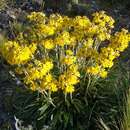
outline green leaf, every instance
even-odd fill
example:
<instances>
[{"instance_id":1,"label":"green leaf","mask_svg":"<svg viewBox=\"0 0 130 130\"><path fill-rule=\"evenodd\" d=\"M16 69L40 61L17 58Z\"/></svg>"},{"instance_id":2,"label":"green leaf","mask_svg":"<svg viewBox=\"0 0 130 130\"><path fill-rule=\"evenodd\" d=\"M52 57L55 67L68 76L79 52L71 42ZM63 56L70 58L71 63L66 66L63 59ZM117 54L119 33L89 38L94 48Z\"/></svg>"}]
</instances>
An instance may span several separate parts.
<instances>
[{"instance_id":1,"label":"green leaf","mask_svg":"<svg viewBox=\"0 0 130 130\"><path fill-rule=\"evenodd\" d=\"M40 108L37 110L40 111L40 115L44 114L47 109L49 106L48 104L45 104Z\"/></svg>"},{"instance_id":2,"label":"green leaf","mask_svg":"<svg viewBox=\"0 0 130 130\"><path fill-rule=\"evenodd\" d=\"M64 122L65 128L67 127L69 120L69 113L64 113L63 118L64 118Z\"/></svg>"}]
</instances>

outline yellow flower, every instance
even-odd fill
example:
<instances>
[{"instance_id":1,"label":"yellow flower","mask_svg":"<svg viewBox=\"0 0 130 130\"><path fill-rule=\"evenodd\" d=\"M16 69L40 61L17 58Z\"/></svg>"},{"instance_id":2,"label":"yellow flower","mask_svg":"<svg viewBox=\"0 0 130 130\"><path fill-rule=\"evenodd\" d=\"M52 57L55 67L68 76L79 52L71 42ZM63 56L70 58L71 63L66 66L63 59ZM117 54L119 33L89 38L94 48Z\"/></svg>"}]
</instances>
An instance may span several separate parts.
<instances>
[{"instance_id":1,"label":"yellow flower","mask_svg":"<svg viewBox=\"0 0 130 130\"><path fill-rule=\"evenodd\" d=\"M69 66L68 71L70 73L78 77L80 77L80 74L78 70L78 66L79 65L73 64Z\"/></svg>"},{"instance_id":2,"label":"yellow flower","mask_svg":"<svg viewBox=\"0 0 130 130\"><path fill-rule=\"evenodd\" d=\"M55 92L58 90L57 85L56 84L52 82L52 83L49 84L50 88L50 91Z\"/></svg>"},{"instance_id":3,"label":"yellow flower","mask_svg":"<svg viewBox=\"0 0 130 130\"><path fill-rule=\"evenodd\" d=\"M103 70L101 70L99 75L100 75L101 78L106 78L108 73L107 71Z\"/></svg>"},{"instance_id":4,"label":"yellow flower","mask_svg":"<svg viewBox=\"0 0 130 130\"><path fill-rule=\"evenodd\" d=\"M89 48L92 47L94 40L92 38L88 38L84 43L85 48Z\"/></svg>"},{"instance_id":5,"label":"yellow flower","mask_svg":"<svg viewBox=\"0 0 130 130\"><path fill-rule=\"evenodd\" d=\"M76 62L76 57L74 56L68 56L61 58L61 63L63 64L70 65Z\"/></svg>"},{"instance_id":6,"label":"yellow flower","mask_svg":"<svg viewBox=\"0 0 130 130\"><path fill-rule=\"evenodd\" d=\"M87 73L94 75L98 75L100 71L100 66L96 66L92 67L88 67L87 69Z\"/></svg>"},{"instance_id":7,"label":"yellow flower","mask_svg":"<svg viewBox=\"0 0 130 130\"><path fill-rule=\"evenodd\" d=\"M97 12L93 14L93 23L94 23L100 26L105 27L113 28L114 26L113 25L115 21L114 20L112 17L106 15L105 12L106 11L99 11L101 12Z\"/></svg>"},{"instance_id":8,"label":"yellow flower","mask_svg":"<svg viewBox=\"0 0 130 130\"><path fill-rule=\"evenodd\" d=\"M43 62L35 60L35 64L31 64L25 68L26 72L25 70L25 76L26 74L25 79L26 84L28 81L28 80L32 80L30 81L38 79L42 79L44 75L45 76L53 67L53 63L51 61L47 61ZM50 75L46 75L49 77L50 77Z\"/></svg>"},{"instance_id":9,"label":"yellow flower","mask_svg":"<svg viewBox=\"0 0 130 130\"><path fill-rule=\"evenodd\" d=\"M27 16L27 19L32 22L43 23L46 17L44 13L40 12L33 12Z\"/></svg>"},{"instance_id":10,"label":"yellow flower","mask_svg":"<svg viewBox=\"0 0 130 130\"><path fill-rule=\"evenodd\" d=\"M74 85L78 83L79 81L77 76L75 75L69 74L66 76L68 76L66 80L66 84Z\"/></svg>"},{"instance_id":11,"label":"yellow flower","mask_svg":"<svg viewBox=\"0 0 130 130\"><path fill-rule=\"evenodd\" d=\"M76 90L74 90L74 86L72 85L68 85L70 86L66 86L65 91L65 93L72 93Z\"/></svg>"},{"instance_id":12,"label":"yellow flower","mask_svg":"<svg viewBox=\"0 0 130 130\"><path fill-rule=\"evenodd\" d=\"M98 37L100 41L105 41L107 37L107 35L103 32L104 33L99 33L97 37Z\"/></svg>"},{"instance_id":13,"label":"yellow flower","mask_svg":"<svg viewBox=\"0 0 130 130\"><path fill-rule=\"evenodd\" d=\"M42 41L42 45L47 49L53 49L55 47L54 43L52 39L47 39Z\"/></svg>"},{"instance_id":14,"label":"yellow flower","mask_svg":"<svg viewBox=\"0 0 130 130\"><path fill-rule=\"evenodd\" d=\"M55 80L53 76L50 74L46 74L48 75L44 76L41 82L40 86L41 90L49 90L53 92L56 92L58 89L57 84L57 80Z\"/></svg>"},{"instance_id":15,"label":"yellow flower","mask_svg":"<svg viewBox=\"0 0 130 130\"><path fill-rule=\"evenodd\" d=\"M122 30L121 32L117 32L111 39L111 42L109 46L115 50L116 51L122 52L128 47L129 39L129 34L127 30L123 29Z\"/></svg>"},{"instance_id":16,"label":"yellow flower","mask_svg":"<svg viewBox=\"0 0 130 130\"><path fill-rule=\"evenodd\" d=\"M0 50L0 51L5 59L9 62L8 63L12 65L17 64L24 64L30 60L33 56L33 53L34 55L36 49L36 45L34 44L30 46L29 47L25 45L22 46L18 45L20 44L14 41L9 41L1 45Z\"/></svg>"},{"instance_id":17,"label":"yellow flower","mask_svg":"<svg viewBox=\"0 0 130 130\"><path fill-rule=\"evenodd\" d=\"M74 90L74 85L78 84L79 83L79 79L80 75L77 69L77 66L73 65L72 64L70 68L68 68L68 70L59 76L59 83L58 83L60 88L64 91L67 92L69 92L69 88L70 88L70 92L73 92Z\"/></svg>"},{"instance_id":18,"label":"yellow flower","mask_svg":"<svg viewBox=\"0 0 130 130\"><path fill-rule=\"evenodd\" d=\"M66 50L66 55L72 56L73 55L73 51L71 50Z\"/></svg>"},{"instance_id":19,"label":"yellow flower","mask_svg":"<svg viewBox=\"0 0 130 130\"><path fill-rule=\"evenodd\" d=\"M65 31L63 31L60 35L56 37L55 42L56 44L63 47L64 45L68 45L72 42L70 40L70 36L69 32Z\"/></svg>"},{"instance_id":20,"label":"yellow flower","mask_svg":"<svg viewBox=\"0 0 130 130\"><path fill-rule=\"evenodd\" d=\"M79 27L77 26L81 27L85 27L90 25L91 23L89 19L85 16L81 17L82 16L77 16L73 21L75 26Z\"/></svg>"},{"instance_id":21,"label":"yellow flower","mask_svg":"<svg viewBox=\"0 0 130 130\"><path fill-rule=\"evenodd\" d=\"M37 25L37 33L40 35L42 35L46 37L49 36L54 35L55 31L55 27L53 26L46 25L42 24L38 24L40 25Z\"/></svg>"},{"instance_id":22,"label":"yellow flower","mask_svg":"<svg viewBox=\"0 0 130 130\"><path fill-rule=\"evenodd\" d=\"M113 65L114 64L113 61L112 61L108 59L102 59L101 61L101 65L105 68L111 68Z\"/></svg>"}]
</instances>

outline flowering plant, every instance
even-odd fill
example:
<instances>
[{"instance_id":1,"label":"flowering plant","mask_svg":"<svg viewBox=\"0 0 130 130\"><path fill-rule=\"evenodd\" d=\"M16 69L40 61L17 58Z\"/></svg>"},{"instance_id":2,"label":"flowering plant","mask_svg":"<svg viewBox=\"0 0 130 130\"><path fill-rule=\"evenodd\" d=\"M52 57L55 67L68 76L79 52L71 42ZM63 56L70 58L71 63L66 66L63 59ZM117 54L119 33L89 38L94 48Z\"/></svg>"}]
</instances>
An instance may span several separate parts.
<instances>
[{"instance_id":1,"label":"flowering plant","mask_svg":"<svg viewBox=\"0 0 130 130\"><path fill-rule=\"evenodd\" d=\"M13 68L15 73L19 78L19 80L23 82L25 86L33 91L39 92L47 101L45 105L49 102L55 109L59 103L60 105L60 100L64 100L63 104L68 102L68 98L73 106L79 113L79 107L83 106L79 102L80 101L79 97L86 97L88 92L88 88L93 86L98 79L102 78L106 78L108 74L110 69L114 64L114 62L127 47L130 40L130 35L127 30L123 29L119 32L113 33L112 29L114 28L114 22L113 18L107 15L104 11L100 11L92 14L92 20L85 16L77 16L73 18L68 17L57 14L53 14L47 17L44 13L38 12L33 12L27 16L27 21L28 27L24 31L19 33L15 39L11 41L10 40L0 45L0 53L4 58ZM42 115L48 107L48 104L44 111ZM58 100L55 98L60 95ZM52 117L54 111L52 109ZM76 105L76 103L81 105ZM79 101L75 99L79 99Z\"/></svg>"}]
</instances>

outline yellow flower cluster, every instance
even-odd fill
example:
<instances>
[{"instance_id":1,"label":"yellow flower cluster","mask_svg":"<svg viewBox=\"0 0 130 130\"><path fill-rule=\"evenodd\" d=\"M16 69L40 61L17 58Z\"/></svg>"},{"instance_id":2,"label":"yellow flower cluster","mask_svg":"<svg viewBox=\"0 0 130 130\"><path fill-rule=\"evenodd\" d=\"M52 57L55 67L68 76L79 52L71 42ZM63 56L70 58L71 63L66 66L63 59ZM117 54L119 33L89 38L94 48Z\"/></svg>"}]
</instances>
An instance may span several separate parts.
<instances>
[{"instance_id":1,"label":"yellow flower cluster","mask_svg":"<svg viewBox=\"0 0 130 130\"><path fill-rule=\"evenodd\" d=\"M93 14L94 18L93 16L93 23L95 23L97 25L101 26L101 27L114 28L113 23L114 25L114 19L113 21L112 17L107 16L105 13L105 11L100 11L102 12L97 12Z\"/></svg>"},{"instance_id":2,"label":"yellow flower cluster","mask_svg":"<svg viewBox=\"0 0 130 130\"><path fill-rule=\"evenodd\" d=\"M3 57L7 60L8 63L12 65L19 64L23 64L25 63L33 57L33 55L35 52L37 48L36 44L32 43L32 44L28 46L26 45L19 45L19 43L15 41L9 41L5 43L0 46L0 52L1 52Z\"/></svg>"},{"instance_id":3,"label":"yellow flower cluster","mask_svg":"<svg viewBox=\"0 0 130 130\"><path fill-rule=\"evenodd\" d=\"M86 76L101 78L107 77L108 72L110 68L114 65L114 61L128 46L130 39L130 35L127 30L123 29L119 32L112 34L111 33L114 26L114 22L113 18L107 15L104 11L100 11L92 14L92 19L90 19L86 16L77 16L73 18L69 18L68 16L64 16L57 14L52 14L47 17L44 13L38 12L33 12L29 15L27 17L30 26L30 30L26 31L26 33L22 32L18 35L14 41L8 41L0 46L0 52L7 62L12 65L16 66L15 73L21 75L22 80L29 88L33 90L37 90L41 92L52 92L63 91L63 93L71 93L75 92L82 82L85 82L88 78Z\"/></svg>"},{"instance_id":4,"label":"yellow flower cluster","mask_svg":"<svg viewBox=\"0 0 130 130\"><path fill-rule=\"evenodd\" d=\"M64 90L65 93L70 93L74 92L75 88L74 89L74 85L76 85L79 81L80 74L78 70L78 66L76 65L70 65L66 71L62 74L59 76L59 84L62 90Z\"/></svg>"},{"instance_id":5,"label":"yellow flower cluster","mask_svg":"<svg viewBox=\"0 0 130 130\"><path fill-rule=\"evenodd\" d=\"M45 47L44 48L49 50L54 48L55 46L55 45L52 39L45 39L47 40L42 40L41 44Z\"/></svg>"},{"instance_id":6,"label":"yellow flower cluster","mask_svg":"<svg viewBox=\"0 0 130 130\"><path fill-rule=\"evenodd\" d=\"M66 55L65 56L61 56L61 64L65 64L69 66L70 65L74 64L76 61L76 56L74 56L72 51L70 50L66 50Z\"/></svg>"},{"instance_id":7,"label":"yellow flower cluster","mask_svg":"<svg viewBox=\"0 0 130 130\"><path fill-rule=\"evenodd\" d=\"M96 64L96 65L92 67L88 67L87 70L87 72L95 75L99 74L102 77L106 77L107 75L107 70L113 66L114 64L114 58L115 60L118 56L119 58L120 53L124 51L128 46L130 39L130 35L127 30L123 29L122 30L121 32L117 32L114 36L113 35L108 46L103 48L102 47L100 52L101 53L99 53L97 58L95 58Z\"/></svg>"},{"instance_id":8,"label":"yellow flower cluster","mask_svg":"<svg viewBox=\"0 0 130 130\"><path fill-rule=\"evenodd\" d=\"M56 79L54 79L54 78L51 74L47 74L43 79L41 82L40 87L40 88L45 90L49 90L53 92L56 92L58 89L58 83ZM42 91L42 90L41 89L41 91Z\"/></svg>"},{"instance_id":9,"label":"yellow flower cluster","mask_svg":"<svg viewBox=\"0 0 130 130\"><path fill-rule=\"evenodd\" d=\"M36 62L35 60L33 64L30 63L26 68L26 78L28 82L34 80L38 79L42 79L42 77L48 73L52 68L53 70L53 63L52 62L47 60L44 62L43 62L36 60Z\"/></svg>"},{"instance_id":10,"label":"yellow flower cluster","mask_svg":"<svg viewBox=\"0 0 130 130\"><path fill-rule=\"evenodd\" d=\"M32 12L30 16L29 14L27 17L28 18L30 22L35 22L37 24L42 24L45 20L46 17L44 13L40 12L36 13L38 12Z\"/></svg>"}]
</instances>

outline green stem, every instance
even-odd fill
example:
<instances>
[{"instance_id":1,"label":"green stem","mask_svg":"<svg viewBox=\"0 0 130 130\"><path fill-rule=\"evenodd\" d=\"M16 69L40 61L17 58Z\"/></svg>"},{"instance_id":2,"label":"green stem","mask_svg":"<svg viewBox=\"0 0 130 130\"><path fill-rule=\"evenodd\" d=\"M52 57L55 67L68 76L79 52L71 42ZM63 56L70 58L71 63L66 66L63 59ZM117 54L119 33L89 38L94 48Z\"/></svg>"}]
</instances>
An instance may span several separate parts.
<instances>
[{"instance_id":1,"label":"green stem","mask_svg":"<svg viewBox=\"0 0 130 130\"><path fill-rule=\"evenodd\" d=\"M91 85L91 76L89 74L88 78L88 82L85 92L85 98L87 95L89 86Z\"/></svg>"}]
</instances>

